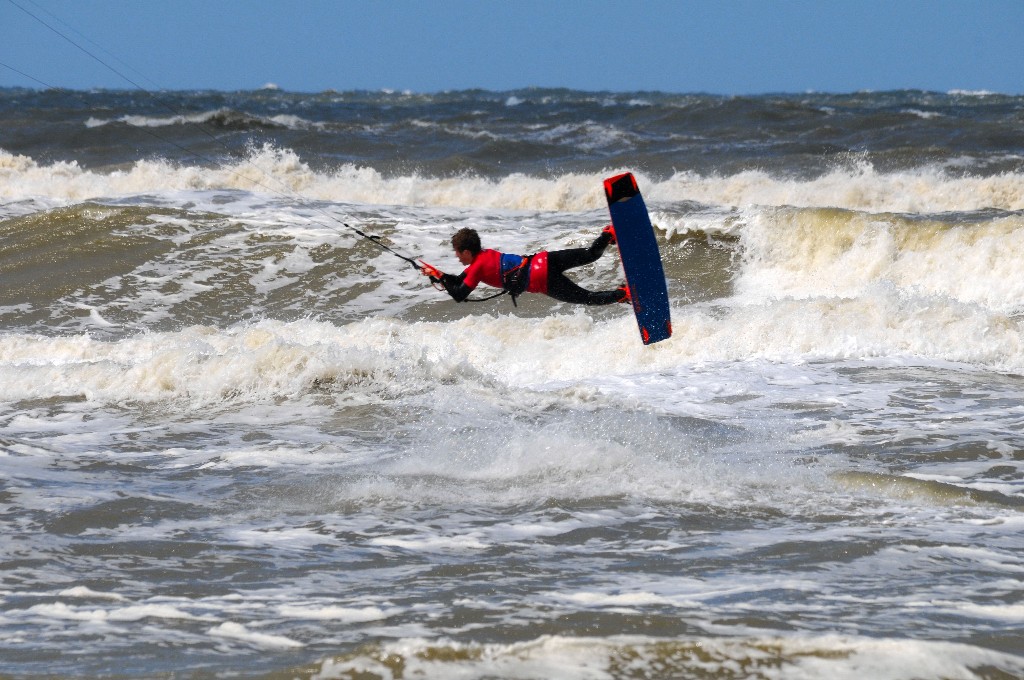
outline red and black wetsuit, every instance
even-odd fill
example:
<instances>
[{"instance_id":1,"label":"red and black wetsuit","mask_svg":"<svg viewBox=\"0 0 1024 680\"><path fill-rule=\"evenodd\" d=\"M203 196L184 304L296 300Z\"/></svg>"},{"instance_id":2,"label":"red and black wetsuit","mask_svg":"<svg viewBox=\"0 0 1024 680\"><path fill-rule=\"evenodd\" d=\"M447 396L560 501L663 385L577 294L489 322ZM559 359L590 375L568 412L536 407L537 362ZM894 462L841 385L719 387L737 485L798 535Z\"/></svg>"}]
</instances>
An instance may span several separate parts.
<instances>
[{"instance_id":1,"label":"red and black wetsuit","mask_svg":"<svg viewBox=\"0 0 1024 680\"><path fill-rule=\"evenodd\" d=\"M528 258L529 274L525 292L544 293L557 300L570 303L590 305L605 305L622 301L623 293L619 290L593 292L580 287L563 274L566 270L594 262L602 255L611 238L610 234L602 233L589 248L580 248L541 252ZM457 276L446 274L439 279L451 296L458 302L465 300L480 282L496 288L507 289L506 276L508 269L508 259L503 272L503 254L493 249L486 249L481 251L463 273Z\"/></svg>"}]
</instances>

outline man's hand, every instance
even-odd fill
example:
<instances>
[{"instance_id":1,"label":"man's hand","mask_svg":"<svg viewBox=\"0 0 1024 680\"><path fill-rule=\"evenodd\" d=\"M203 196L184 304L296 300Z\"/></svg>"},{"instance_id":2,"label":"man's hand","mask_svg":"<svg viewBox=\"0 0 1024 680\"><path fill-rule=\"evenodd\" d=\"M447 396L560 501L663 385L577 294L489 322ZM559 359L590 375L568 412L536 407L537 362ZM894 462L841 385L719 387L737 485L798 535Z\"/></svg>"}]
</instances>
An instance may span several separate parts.
<instances>
[{"instance_id":1,"label":"man's hand","mask_svg":"<svg viewBox=\"0 0 1024 680\"><path fill-rule=\"evenodd\" d=\"M438 269L422 260L420 260L421 265L422 263L421 272L422 274L431 278L432 279L441 279L443 273Z\"/></svg>"}]
</instances>

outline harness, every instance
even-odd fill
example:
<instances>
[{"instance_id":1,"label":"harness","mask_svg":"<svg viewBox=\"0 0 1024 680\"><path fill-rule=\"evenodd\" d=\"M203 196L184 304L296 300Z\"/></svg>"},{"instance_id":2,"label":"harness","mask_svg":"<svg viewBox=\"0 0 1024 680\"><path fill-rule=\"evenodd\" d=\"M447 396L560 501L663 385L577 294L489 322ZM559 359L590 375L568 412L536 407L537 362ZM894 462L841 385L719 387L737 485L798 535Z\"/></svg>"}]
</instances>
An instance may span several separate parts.
<instances>
[{"instance_id":1,"label":"harness","mask_svg":"<svg viewBox=\"0 0 1024 680\"><path fill-rule=\"evenodd\" d=\"M531 261L535 255L523 256L502 253L500 261L500 266L503 285L503 293L508 293L512 299L513 305L517 306L516 300L519 295L526 291L530 280Z\"/></svg>"}]
</instances>

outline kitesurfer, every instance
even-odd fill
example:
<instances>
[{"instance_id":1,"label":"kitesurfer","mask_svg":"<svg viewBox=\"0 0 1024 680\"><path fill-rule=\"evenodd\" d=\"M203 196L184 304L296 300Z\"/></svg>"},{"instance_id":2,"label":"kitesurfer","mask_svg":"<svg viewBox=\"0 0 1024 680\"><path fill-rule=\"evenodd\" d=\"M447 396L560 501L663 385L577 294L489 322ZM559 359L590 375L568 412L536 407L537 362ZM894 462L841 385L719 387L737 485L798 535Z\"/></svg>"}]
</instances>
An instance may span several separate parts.
<instances>
[{"instance_id":1,"label":"kitesurfer","mask_svg":"<svg viewBox=\"0 0 1024 680\"><path fill-rule=\"evenodd\" d=\"M614 290L602 291L590 291L579 286L564 275L565 270L592 263L600 258L608 245L616 243L614 228L609 224L588 248L581 248L546 251L527 256L503 253L492 249L483 249L479 235L474 229L462 228L450 240L456 256L466 268L459 276L447 274L424 262L420 272L431 278L432 283L438 283L458 302L464 301L481 282L509 293L514 300L522 292L543 293L562 302L589 305L604 305L630 301L629 288L623 285Z\"/></svg>"}]
</instances>

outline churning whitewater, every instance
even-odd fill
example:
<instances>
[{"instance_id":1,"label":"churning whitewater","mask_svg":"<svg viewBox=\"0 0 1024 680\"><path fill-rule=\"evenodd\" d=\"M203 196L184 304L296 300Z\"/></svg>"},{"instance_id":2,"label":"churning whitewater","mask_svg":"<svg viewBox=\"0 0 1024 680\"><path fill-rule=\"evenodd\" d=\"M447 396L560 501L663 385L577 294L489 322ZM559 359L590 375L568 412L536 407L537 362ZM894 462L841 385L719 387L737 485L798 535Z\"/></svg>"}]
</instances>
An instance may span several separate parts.
<instances>
[{"instance_id":1,"label":"churning whitewater","mask_svg":"<svg viewBox=\"0 0 1024 680\"><path fill-rule=\"evenodd\" d=\"M510 92L175 92L159 94L0 89L0 674L6 677L249 676L323 678L1003 678L1024 676L1024 187L1023 98L984 93L905 92L747 97L529 90ZM600 182L623 170L636 174L655 225L670 290L674 337L645 348L628 307L578 308L537 295L457 305L405 262L353 231L355 226L397 252L459 273L448 239L460 227L475 228L488 246L519 253L587 245L609 220ZM615 288L624 276L613 247L574 276L592 290Z\"/></svg>"}]
</instances>

